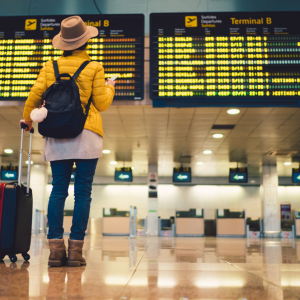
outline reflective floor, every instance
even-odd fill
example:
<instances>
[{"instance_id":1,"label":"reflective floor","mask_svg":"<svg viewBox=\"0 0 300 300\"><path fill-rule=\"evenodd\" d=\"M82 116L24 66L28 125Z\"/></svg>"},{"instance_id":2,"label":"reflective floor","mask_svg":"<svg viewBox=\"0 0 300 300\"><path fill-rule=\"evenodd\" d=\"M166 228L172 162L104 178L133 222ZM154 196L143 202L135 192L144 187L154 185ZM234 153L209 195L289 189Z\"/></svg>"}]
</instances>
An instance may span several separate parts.
<instances>
[{"instance_id":1,"label":"reflective floor","mask_svg":"<svg viewBox=\"0 0 300 300\"><path fill-rule=\"evenodd\" d=\"M134 299L138 300L147 299L158 299L162 300L173 299L201 299L205 300L222 299L254 299L300 299L300 240L251 239L207 238L139 238L135 240L130 240L125 237L103 237L99 235L86 237L84 249L84 254L87 259L87 266L78 268L63 267L59 268L47 268L48 249L45 236L33 236L30 263L23 263L22 257L18 255L18 262L12 265L7 257L0 265L0 299Z\"/></svg>"}]
</instances>

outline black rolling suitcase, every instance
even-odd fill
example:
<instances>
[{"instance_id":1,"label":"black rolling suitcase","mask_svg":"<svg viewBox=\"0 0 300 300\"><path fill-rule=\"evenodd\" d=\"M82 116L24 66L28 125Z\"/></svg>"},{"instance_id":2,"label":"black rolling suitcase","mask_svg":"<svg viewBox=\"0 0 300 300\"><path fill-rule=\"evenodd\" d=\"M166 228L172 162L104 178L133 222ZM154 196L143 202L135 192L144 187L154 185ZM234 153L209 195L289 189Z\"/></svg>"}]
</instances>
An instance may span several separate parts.
<instances>
[{"instance_id":1,"label":"black rolling suitcase","mask_svg":"<svg viewBox=\"0 0 300 300\"><path fill-rule=\"evenodd\" d=\"M27 188L21 184L22 163L23 139L24 129L28 126L24 124L21 124L21 144L19 166L18 183L14 182L5 185L3 198L2 199L2 219L0 215L1 224L0 241L0 260L2 260L7 254L12 262L16 262L17 258L16 254L21 254L26 261L30 259L30 255L27 253L30 249L32 225L32 212L33 204L32 191L29 187L30 181L31 153L32 137L34 131L33 127L30 132L30 141L28 163L27 184Z\"/></svg>"}]
</instances>

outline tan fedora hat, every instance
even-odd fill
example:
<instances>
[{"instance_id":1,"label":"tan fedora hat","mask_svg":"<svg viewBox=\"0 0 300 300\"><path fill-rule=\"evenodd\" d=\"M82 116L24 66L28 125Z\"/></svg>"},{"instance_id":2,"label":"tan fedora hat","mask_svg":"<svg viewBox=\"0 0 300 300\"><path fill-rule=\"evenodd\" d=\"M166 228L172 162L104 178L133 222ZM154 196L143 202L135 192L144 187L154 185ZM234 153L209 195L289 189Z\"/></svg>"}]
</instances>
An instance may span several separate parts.
<instances>
[{"instance_id":1,"label":"tan fedora hat","mask_svg":"<svg viewBox=\"0 0 300 300\"><path fill-rule=\"evenodd\" d=\"M61 50L73 50L78 48L84 45L89 39L98 35L98 28L91 26L86 26L81 17L77 16L72 16L65 19L61 22L61 30L59 34L54 37L52 43L55 48Z\"/></svg>"}]
</instances>

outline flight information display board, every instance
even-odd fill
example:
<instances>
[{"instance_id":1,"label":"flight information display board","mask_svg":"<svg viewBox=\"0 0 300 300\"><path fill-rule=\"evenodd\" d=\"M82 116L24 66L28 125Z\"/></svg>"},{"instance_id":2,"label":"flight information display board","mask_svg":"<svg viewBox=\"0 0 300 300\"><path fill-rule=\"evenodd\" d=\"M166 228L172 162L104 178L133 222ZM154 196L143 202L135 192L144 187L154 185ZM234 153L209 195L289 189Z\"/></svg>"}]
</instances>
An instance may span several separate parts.
<instances>
[{"instance_id":1,"label":"flight information display board","mask_svg":"<svg viewBox=\"0 0 300 300\"><path fill-rule=\"evenodd\" d=\"M32 86L44 64L49 60L56 60L62 55L63 51L52 48L52 38L59 33L61 21L69 16L47 16L7 17L0 17L0 100L26 99ZM105 71L106 79L117 75L115 100L142 100L144 97L144 15L141 14L123 15L83 15L81 16L86 25L98 27L99 33L97 37L90 39L87 51L90 56L92 61L99 61L103 66Z\"/></svg>"},{"instance_id":2,"label":"flight information display board","mask_svg":"<svg viewBox=\"0 0 300 300\"><path fill-rule=\"evenodd\" d=\"M216 13L210 12L208 13L154 13L150 15L150 96L155 107L228 106L300 106L300 19L297 12L236 12Z\"/></svg>"}]
</instances>

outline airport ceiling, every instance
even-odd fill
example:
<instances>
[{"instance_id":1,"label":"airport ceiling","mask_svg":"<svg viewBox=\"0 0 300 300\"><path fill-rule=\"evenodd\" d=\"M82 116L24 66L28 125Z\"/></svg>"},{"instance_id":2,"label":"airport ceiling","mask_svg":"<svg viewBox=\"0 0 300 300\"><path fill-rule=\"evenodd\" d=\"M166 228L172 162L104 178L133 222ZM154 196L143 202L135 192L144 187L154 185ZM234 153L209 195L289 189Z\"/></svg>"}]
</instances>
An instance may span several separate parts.
<instances>
[{"instance_id":1,"label":"airport ceiling","mask_svg":"<svg viewBox=\"0 0 300 300\"><path fill-rule=\"evenodd\" d=\"M148 171L148 164L158 164L159 176L172 176L173 167L182 165L191 166L193 176L228 176L228 168L237 166L238 161L240 166L248 166L249 176L260 176L263 163L277 163L279 176L291 176L291 168L300 166L297 161L300 156L300 108L240 108L239 115L229 115L226 108L153 108L149 106L112 106L106 112L102 113L104 132L104 149L110 150L111 154L104 154L99 161L96 172L96 176L113 176L115 167L130 166L134 167L133 176L146 176ZM23 107L19 106L8 107L0 105L0 157L3 164L11 163L17 166L20 143L20 130L18 126L18 122L22 115ZM33 141L33 152L32 159L35 164L42 164L43 139L36 130ZM292 155L268 156L269 151L296 152ZM235 125L233 129L212 129L212 125ZM28 149L30 135L26 132L24 150ZM224 138L216 139L211 136L216 133L222 133ZM3 153L6 148L13 149L14 153L10 155ZM203 150L211 150L213 154L207 155L203 154ZM110 161L118 161L117 165L111 165ZM284 162L293 162L288 166L284 165ZM200 162L204 163L202 165L196 164ZM37 124L33 125L37 130Z\"/></svg>"}]
</instances>

